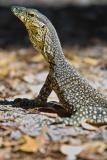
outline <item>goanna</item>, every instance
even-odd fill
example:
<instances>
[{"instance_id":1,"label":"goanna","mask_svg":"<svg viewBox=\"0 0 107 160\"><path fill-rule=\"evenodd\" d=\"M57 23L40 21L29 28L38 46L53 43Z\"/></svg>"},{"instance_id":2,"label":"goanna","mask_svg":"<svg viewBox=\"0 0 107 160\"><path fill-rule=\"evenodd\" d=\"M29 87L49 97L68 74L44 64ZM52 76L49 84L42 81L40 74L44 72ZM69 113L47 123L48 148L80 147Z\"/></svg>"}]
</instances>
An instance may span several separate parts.
<instances>
[{"instance_id":1,"label":"goanna","mask_svg":"<svg viewBox=\"0 0 107 160\"><path fill-rule=\"evenodd\" d=\"M58 97L61 103L66 111L71 113L70 117L61 118L57 118L56 117L55 122L61 122L67 125L73 125L77 126L80 125L83 120L85 120L93 124L107 124L107 101L103 95L101 94L89 84L87 80L86 80L78 73L74 67L67 62L64 56L60 42L58 36L54 27L48 18L35 9L28 9L23 7L19 7L15 6L17 7L12 7L12 10L15 15L23 22L26 27L29 34L29 37L34 47L35 48L40 52L41 52L47 62L48 62L49 66L49 73L45 82L38 96L38 97L34 100L39 102L39 104L42 103L46 102L48 97L50 94L52 90L54 90Z\"/></svg>"}]
</instances>

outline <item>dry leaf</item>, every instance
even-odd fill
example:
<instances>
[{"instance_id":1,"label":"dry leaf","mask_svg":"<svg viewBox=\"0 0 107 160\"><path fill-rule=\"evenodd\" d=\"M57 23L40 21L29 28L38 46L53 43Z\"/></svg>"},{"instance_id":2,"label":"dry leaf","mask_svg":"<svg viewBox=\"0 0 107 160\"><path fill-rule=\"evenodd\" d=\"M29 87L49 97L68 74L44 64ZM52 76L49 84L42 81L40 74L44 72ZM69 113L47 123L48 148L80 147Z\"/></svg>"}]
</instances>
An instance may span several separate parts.
<instances>
[{"instance_id":1,"label":"dry leaf","mask_svg":"<svg viewBox=\"0 0 107 160\"><path fill-rule=\"evenodd\" d=\"M33 138L27 135L23 135L25 136L23 137L25 141L25 143L20 146L19 150L23 151L24 152L32 152L33 153L38 151L44 143L45 141L44 137L42 136L41 135L36 138Z\"/></svg>"},{"instance_id":2,"label":"dry leaf","mask_svg":"<svg viewBox=\"0 0 107 160\"><path fill-rule=\"evenodd\" d=\"M98 59L95 59L87 57L83 59L83 63L84 62L91 65L96 65L100 62L99 61Z\"/></svg>"},{"instance_id":3,"label":"dry leaf","mask_svg":"<svg viewBox=\"0 0 107 160\"><path fill-rule=\"evenodd\" d=\"M74 55L73 54L71 59L71 56L69 60L68 60L70 64L74 65L76 67L80 66L82 63L81 58L78 56ZM68 56L68 58L69 58L69 57Z\"/></svg>"},{"instance_id":4,"label":"dry leaf","mask_svg":"<svg viewBox=\"0 0 107 160\"><path fill-rule=\"evenodd\" d=\"M84 129L86 129L90 131L94 131L98 130L98 127L94 126L90 124L85 121L83 121L82 120L81 125Z\"/></svg>"},{"instance_id":5,"label":"dry leaf","mask_svg":"<svg viewBox=\"0 0 107 160\"><path fill-rule=\"evenodd\" d=\"M0 137L0 148L3 144L3 137Z\"/></svg>"},{"instance_id":6,"label":"dry leaf","mask_svg":"<svg viewBox=\"0 0 107 160\"><path fill-rule=\"evenodd\" d=\"M43 112L41 112L41 114L49 117L54 118L58 117L59 116L55 113Z\"/></svg>"},{"instance_id":7,"label":"dry leaf","mask_svg":"<svg viewBox=\"0 0 107 160\"><path fill-rule=\"evenodd\" d=\"M0 77L6 77L9 73L9 68L5 67L6 68L0 68Z\"/></svg>"},{"instance_id":8,"label":"dry leaf","mask_svg":"<svg viewBox=\"0 0 107 160\"><path fill-rule=\"evenodd\" d=\"M107 158L107 154L103 154L104 152L104 150L105 152L107 148L107 144L103 142L99 141L95 141L93 142L94 141L90 142L84 145L85 147L85 148L81 153L77 155L78 158L90 160L105 160L107 159L103 158L103 156Z\"/></svg>"},{"instance_id":9,"label":"dry leaf","mask_svg":"<svg viewBox=\"0 0 107 160\"><path fill-rule=\"evenodd\" d=\"M44 59L42 55L40 54L36 54L38 55L33 56L31 60L33 62L39 63L38 62L40 63L40 62L44 61Z\"/></svg>"},{"instance_id":10,"label":"dry leaf","mask_svg":"<svg viewBox=\"0 0 107 160\"><path fill-rule=\"evenodd\" d=\"M22 151L27 152L37 152L40 146L40 144L41 144L39 139L32 138L29 136L25 135L24 137L25 143L22 145L21 146L19 149Z\"/></svg>"},{"instance_id":11,"label":"dry leaf","mask_svg":"<svg viewBox=\"0 0 107 160\"><path fill-rule=\"evenodd\" d=\"M62 153L68 156L68 159L75 159L77 154L79 154L84 148L82 145L78 146L64 145L62 145L60 149Z\"/></svg>"}]
</instances>

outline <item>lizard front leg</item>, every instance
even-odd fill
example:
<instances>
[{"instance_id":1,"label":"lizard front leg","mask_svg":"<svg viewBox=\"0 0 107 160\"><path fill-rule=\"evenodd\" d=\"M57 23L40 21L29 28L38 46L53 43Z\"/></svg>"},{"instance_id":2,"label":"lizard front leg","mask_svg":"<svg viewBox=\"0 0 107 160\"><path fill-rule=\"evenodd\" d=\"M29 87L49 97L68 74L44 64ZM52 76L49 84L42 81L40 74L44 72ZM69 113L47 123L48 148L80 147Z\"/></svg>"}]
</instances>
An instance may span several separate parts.
<instances>
[{"instance_id":1,"label":"lizard front leg","mask_svg":"<svg viewBox=\"0 0 107 160\"><path fill-rule=\"evenodd\" d=\"M16 107L18 107L31 108L36 106L39 107L43 106L47 101L47 99L50 94L52 90L51 85L51 77L49 73L44 84L40 91L39 95L33 100L30 100L26 98L20 99L22 98L19 98L15 99L13 105Z\"/></svg>"},{"instance_id":2,"label":"lizard front leg","mask_svg":"<svg viewBox=\"0 0 107 160\"><path fill-rule=\"evenodd\" d=\"M49 73L44 84L40 91L38 96L36 97L34 101L35 101L35 104L39 105L37 106L42 106L46 101L47 103L47 100L49 96L52 91L51 81L51 77Z\"/></svg>"}]
</instances>

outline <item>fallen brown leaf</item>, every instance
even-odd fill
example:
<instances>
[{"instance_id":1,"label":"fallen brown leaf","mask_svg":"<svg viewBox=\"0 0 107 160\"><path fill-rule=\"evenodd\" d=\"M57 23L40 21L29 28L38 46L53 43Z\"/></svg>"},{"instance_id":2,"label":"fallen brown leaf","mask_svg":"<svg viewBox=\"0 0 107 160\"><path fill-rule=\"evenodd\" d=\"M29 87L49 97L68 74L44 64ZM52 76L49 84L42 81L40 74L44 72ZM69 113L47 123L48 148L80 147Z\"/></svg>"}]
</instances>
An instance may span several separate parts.
<instances>
[{"instance_id":1,"label":"fallen brown leaf","mask_svg":"<svg viewBox=\"0 0 107 160\"><path fill-rule=\"evenodd\" d=\"M87 57L83 59L83 62L91 65L97 65L99 62L99 60L97 59Z\"/></svg>"},{"instance_id":2,"label":"fallen brown leaf","mask_svg":"<svg viewBox=\"0 0 107 160\"><path fill-rule=\"evenodd\" d=\"M20 146L19 150L23 151L24 152L37 152L38 151L41 144L40 140L39 139L31 138L30 136L26 135L24 137L25 143Z\"/></svg>"},{"instance_id":3,"label":"fallen brown leaf","mask_svg":"<svg viewBox=\"0 0 107 160\"><path fill-rule=\"evenodd\" d=\"M85 129L89 130L90 131L97 131L98 129L98 127L94 126L93 125L86 122L87 121L82 121L81 126Z\"/></svg>"},{"instance_id":4,"label":"fallen brown leaf","mask_svg":"<svg viewBox=\"0 0 107 160\"><path fill-rule=\"evenodd\" d=\"M6 68L0 68L0 77L6 77L9 73L9 68L5 67Z\"/></svg>"},{"instance_id":5,"label":"fallen brown leaf","mask_svg":"<svg viewBox=\"0 0 107 160\"><path fill-rule=\"evenodd\" d=\"M33 62L39 63L38 62L40 63L40 62L44 61L44 59L42 55L40 54L36 54L38 55L33 56L31 60Z\"/></svg>"},{"instance_id":6,"label":"fallen brown leaf","mask_svg":"<svg viewBox=\"0 0 107 160\"><path fill-rule=\"evenodd\" d=\"M77 155L78 158L90 160L106 160L107 156L107 154L105 151L106 151L107 147L107 144L104 142L98 141L92 142L94 141L90 142L84 145L85 147L85 148L81 153ZM105 156L104 151L106 153L106 154Z\"/></svg>"},{"instance_id":7,"label":"fallen brown leaf","mask_svg":"<svg viewBox=\"0 0 107 160\"><path fill-rule=\"evenodd\" d=\"M59 116L55 113L51 113L47 112L48 113L44 112L41 112L41 114L46 116L55 118Z\"/></svg>"},{"instance_id":8,"label":"fallen brown leaf","mask_svg":"<svg viewBox=\"0 0 107 160\"><path fill-rule=\"evenodd\" d=\"M23 138L25 142L25 143L20 146L19 149L20 150L24 152L28 152L33 153L37 152L41 147L43 144L44 146L45 140L44 134L45 130L44 128L41 132L41 133L37 138L33 138L27 135L24 135Z\"/></svg>"}]
</instances>

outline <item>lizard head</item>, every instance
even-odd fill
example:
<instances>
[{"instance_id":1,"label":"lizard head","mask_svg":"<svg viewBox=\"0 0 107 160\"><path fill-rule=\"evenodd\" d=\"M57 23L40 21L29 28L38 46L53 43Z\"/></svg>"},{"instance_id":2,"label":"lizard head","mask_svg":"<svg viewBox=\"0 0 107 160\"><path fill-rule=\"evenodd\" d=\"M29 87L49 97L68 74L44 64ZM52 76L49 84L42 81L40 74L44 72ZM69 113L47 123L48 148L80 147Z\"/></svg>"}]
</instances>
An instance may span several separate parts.
<instances>
[{"instance_id":1,"label":"lizard head","mask_svg":"<svg viewBox=\"0 0 107 160\"><path fill-rule=\"evenodd\" d=\"M30 39L35 48L40 51L48 62L52 62L54 59L55 55L54 50L55 50L54 46L57 47L55 46L59 45L59 49L61 49L59 40L57 36L57 34L54 27L53 26L46 16L45 16L38 11L39 10L33 9L29 9L24 7L20 7L14 6L12 8L12 12L23 22L27 29L29 34Z\"/></svg>"},{"instance_id":2,"label":"lizard head","mask_svg":"<svg viewBox=\"0 0 107 160\"><path fill-rule=\"evenodd\" d=\"M27 29L29 34L30 39L33 44L36 48L37 49L41 51L43 49L44 43L43 45L45 33L46 31L44 22L42 22L42 20L40 18L40 14L37 10L33 9L27 9L24 7L12 7L12 10L15 15L23 22Z\"/></svg>"}]
</instances>

